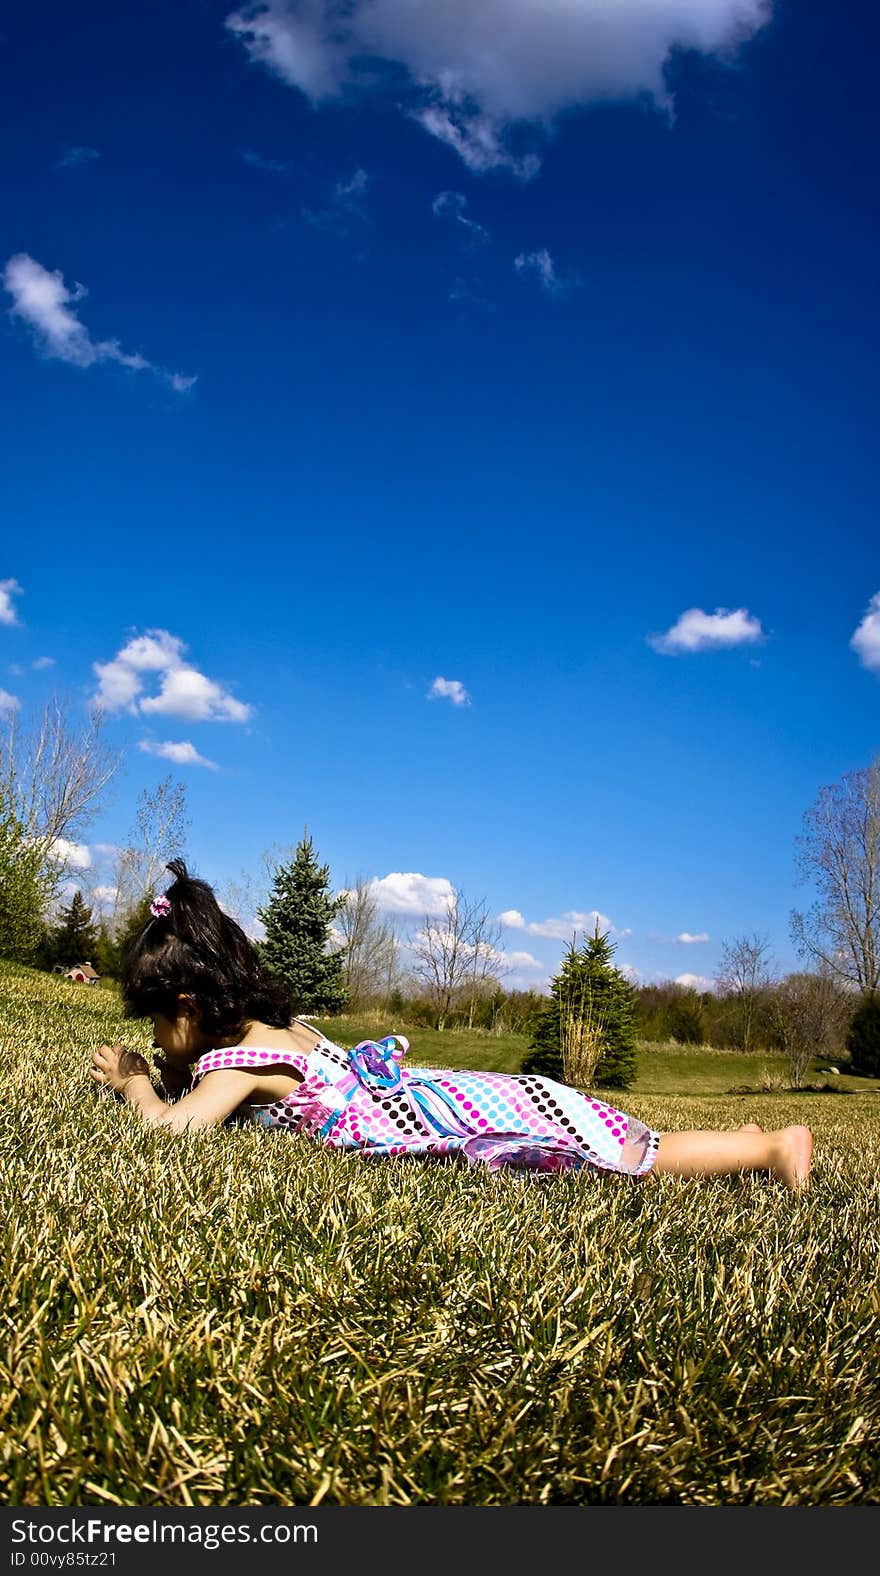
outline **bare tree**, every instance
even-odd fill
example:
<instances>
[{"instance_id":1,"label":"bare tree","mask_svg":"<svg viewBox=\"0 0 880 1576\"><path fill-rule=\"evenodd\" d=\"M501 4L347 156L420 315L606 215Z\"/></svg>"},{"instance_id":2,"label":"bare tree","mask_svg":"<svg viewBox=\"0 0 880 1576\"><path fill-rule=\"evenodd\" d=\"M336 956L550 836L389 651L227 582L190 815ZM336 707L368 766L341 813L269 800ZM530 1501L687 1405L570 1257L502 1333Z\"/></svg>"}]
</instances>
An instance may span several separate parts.
<instances>
[{"instance_id":1,"label":"bare tree","mask_svg":"<svg viewBox=\"0 0 880 1576\"><path fill-rule=\"evenodd\" d=\"M426 988L436 1016L438 1029L443 1029L454 999L465 989L469 991L471 1003L478 987L498 978L502 970L502 961L484 900L470 902L459 888L455 888L447 899L444 910L437 916L426 916L424 927L414 940L412 973L417 981Z\"/></svg>"},{"instance_id":2,"label":"bare tree","mask_svg":"<svg viewBox=\"0 0 880 1576\"><path fill-rule=\"evenodd\" d=\"M719 993L732 1001L737 1012L739 1045L744 1052L749 1053L753 1047L760 1006L771 983L771 964L768 938L755 934L736 937L723 944L715 982Z\"/></svg>"},{"instance_id":3,"label":"bare tree","mask_svg":"<svg viewBox=\"0 0 880 1576\"><path fill-rule=\"evenodd\" d=\"M467 983L468 1007L468 1030L472 1029L477 1006L481 997L496 986L507 970L499 948L502 935L501 925L491 919L485 900L471 906L470 934L467 938L467 944L471 952L471 959Z\"/></svg>"},{"instance_id":4,"label":"bare tree","mask_svg":"<svg viewBox=\"0 0 880 1576\"><path fill-rule=\"evenodd\" d=\"M834 1056L839 1048L843 1033L851 1011L851 1001L828 970L815 973L792 973L779 983L773 993L771 1010L774 1024L787 1057L792 1087L799 1089L812 1060L819 1056Z\"/></svg>"},{"instance_id":5,"label":"bare tree","mask_svg":"<svg viewBox=\"0 0 880 1576\"><path fill-rule=\"evenodd\" d=\"M117 864L117 886L115 912L117 920L124 919L146 897L154 892L167 863L183 853L189 823L186 816L186 786L169 775L159 783L154 790L144 789L138 798L135 825L129 835L129 841L119 852Z\"/></svg>"},{"instance_id":6,"label":"bare tree","mask_svg":"<svg viewBox=\"0 0 880 1576\"><path fill-rule=\"evenodd\" d=\"M868 767L845 774L839 782L822 788L813 806L804 815L803 832L796 840L796 858L801 879L813 882L819 895L809 912L792 912L791 933L799 952L866 993L880 988L880 754Z\"/></svg>"},{"instance_id":7,"label":"bare tree","mask_svg":"<svg viewBox=\"0 0 880 1576\"><path fill-rule=\"evenodd\" d=\"M335 921L344 954L344 975L349 1005L355 1007L379 996L386 999L393 988L399 948L399 942L392 924L382 919L371 881L359 874L352 883L348 883L341 894L343 901Z\"/></svg>"},{"instance_id":8,"label":"bare tree","mask_svg":"<svg viewBox=\"0 0 880 1576\"><path fill-rule=\"evenodd\" d=\"M259 933L259 923L256 918L258 908L264 905L265 898L250 872L242 869L238 878L229 878L217 887L216 892L219 906L228 915L251 937Z\"/></svg>"},{"instance_id":9,"label":"bare tree","mask_svg":"<svg viewBox=\"0 0 880 1576\"><path fill-rule=\"evenodd\" d=\"M70 702L56 694L49 700L33 726L22 729L15 711L10 714L7 734L2 753L2 772L6 793L28 838L49 853L57 853L64 842L74 841L101 810L104 793L119 767L120 754L107 748L102 739L103 715L93 710L79 728L72 722Z\"/></svg>"}]
</instances>

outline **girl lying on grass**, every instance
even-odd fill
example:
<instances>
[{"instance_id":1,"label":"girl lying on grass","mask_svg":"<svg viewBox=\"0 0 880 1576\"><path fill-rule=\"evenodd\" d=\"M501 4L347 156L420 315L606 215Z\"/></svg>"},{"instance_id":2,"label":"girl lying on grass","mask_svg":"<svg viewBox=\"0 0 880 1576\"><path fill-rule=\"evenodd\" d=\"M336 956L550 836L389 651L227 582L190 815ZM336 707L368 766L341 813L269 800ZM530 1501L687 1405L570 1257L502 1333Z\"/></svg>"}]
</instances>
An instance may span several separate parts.
<instances>
[{"instance_id":1,"label":"girl lying on grass","mask_svg":"<svg viewBox=\"0 0 880 1576\"><path fill-rule=\"evenodd\" d=\"M93 1053L90 1076L134 1106L146 1122L180 1131L235 1120L306 1135L333 1148L360 1151L374 1157L419 1156L431 1159L452 1158L541 1172L584 1167L599 1174L705 1176L765 1171L792 1189L807 1184L813 1141L808 1127L792 1126L766 1134L754 1125L731 1131L658 1132L587 1094L543 1076L408 1069L399 1064L409 1045L401 1035L343 1050L292 1013L290 994L283 981L264 970L256 949L237 924L222 912L209 885L190 876L182 860L167 866L175 879L130 950L124 966L123 989L127 1016L152 1018L161 1080L172 1104L155 1092L146 1059L122 1046L102 1046Z\"/></svg>"}]
</instances>

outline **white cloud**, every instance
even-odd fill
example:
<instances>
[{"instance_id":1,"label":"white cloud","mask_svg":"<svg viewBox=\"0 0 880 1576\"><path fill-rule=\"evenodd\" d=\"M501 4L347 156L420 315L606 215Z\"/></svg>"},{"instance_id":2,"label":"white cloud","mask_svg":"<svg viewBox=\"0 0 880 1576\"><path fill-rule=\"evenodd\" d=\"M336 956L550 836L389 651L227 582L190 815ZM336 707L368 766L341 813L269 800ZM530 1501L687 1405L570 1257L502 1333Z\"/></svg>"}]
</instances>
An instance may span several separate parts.
<instances>
[{"instance_id":1,"label":"white cloud","mask_svg":"<svg viewBox=\"0 0 880 1576\"><path fill-rule=\"evenodd\" d=\"M713 981L693 973L684 973L676 977L675 983L698 992L703 993L713 990L714 986Z\"/></svg>"},{"instance_id":2,"label":"white cloud","mask_svg":"<svg viewBox=\"0 0 880 1576\"><path fill-rule=\"evenodd\" d=\"M865 615L851 638L850 646L857 654L863 666L873 672L880 672L880 591L871 598Z\"/></svg>"},{"instance_id":3,"label":"white cloud","mask_svg":"<svg viewBox=\"0 0 880 1576\"><path fill-rule=\"evenodd\" d=\"M111 885L99 884L92 889L90 896L101 906L112 903L116 901L118 891L117 887Z\"/></svg>"},{"instance_id":4,"label":"white cloud","mask_svg":"<svg viewBox=\"0 0 880 1576\"><path fill-rule=\"evenodd\" d=\"M12 601L13 597L23 594L22 588L15 579L10 578L0 582L0 623L8 625L15 625L19 622L16 611Z\"/></svg>"},{"instance_id":5,"label":"white cloud","mask_svg":"<svg viewBox=\"0 0 880 1576\"><path fill-rule=\"evenodd\" d=\"M654 634L647 637L648 643L657 653L673 655L731 648L756 643L764 639L764 633L759 619L750 615L745 608L730 611L719 607L712 615L698 608L691 608L682 613L674 625L665 634Z\"/></svg>"},{"instance_id":6,"label":"white cloud","mask_svg":"<svg viewBox=\"0 0 880 1576\"><path fill-rule=\"evenodd\" d=\"M601 933L608 932L620 938L630 935L632 930L615 927L609 917L597 911L569 911L558 917L538 922L527 922L519 910L513 909L502 912L498 917L500 924L506 928L524 930L527 934L554 940L570 941L575 932L592 935L597 925Z\"/></svg>"},{"instance_id":7,"label":"white cloud","mask_svg":"<svg viewBox=\"0 0 880 1576\"><path fill-rule=\"evenodd\" d=\"M488 241L488 232L482 225L466 216L467 199L463 194L452 191L442 191L432 201L432 211L437 218L449 218L465 229L470 245L481 246Z\"/></svg>"},{"instance_id":8,"label":"white cloud","mask_svg":"<svg viewBox=\"0 0 880 1576\"><path fill-rule=\"evenodd\" d=\"M156 629L132 638L110 662L92 664L100 684L92 701L97 708L111 713L124 709L134 714L174 716L188 721L248 721L254 708L237 700L217 682L207 677L183 659L186 648L184 641L164 630ZM146 674L161 674L159 693L152 696L143 695Z\"/></svg>"},{"instance_id":9,"label":"white cloud","mask_svg":"<svg viewBox=\"0 0 880 1576\"><path fill-rule=\"evenodd\" d=\"M454 706L466 706L471 704L470 697L463 684L457 680L450 680L438 675L433 681L430 689L427 694L428 699L445 698L450 700Z\"/></svg>"},{"instance_id":10,"label":"white cloud","mask_svg":"<svg viewBox=\"0 0 880 1576\"><path fill-rule=\"evenodd\" d=\"M445 878L434 878L413 872L391 872L383 878L376 878L369 883L369 892L384 912L418 916L442 914L454 896L453 885Z\"/></svg>"},{"instance_id":11,"label":"white cloud","mask_svg":"<svg viewBox=\"0 0 880 1576\"><path fill-rule=\"evenodd\" d=\"M705 932L692 934L685 931L679 934L674 940L679 943L688 944L707 943L711 939L708 933Z\"/></svg>"},{"instance_id":12,"label":"white cloud","mask_svg":"<svg viewBox=\"0 0 880 1576\"><path fill-rule=\"evenodd\" d=\"M87 845L70 841L59 836L54 840L49 849L51 856L62 866L67 869L84 870L90 869L92 865L91 851Z\"/></svg>"},{"instance_id":13,"label":"white cloud","mask_svg":"<svg viewBox=\"0 0 880 1576\"><path fill-rule=\"evenodd\" d=\"M94 340L74 310L87 294L85 287L78 283L69 289L60 272L48 270L25 252L9 258L3 277L4 286L12 298L11 315L20 319L32 330L38 347L43 355L84 369L102 362L113 362L133 371L149 371L177 392L186 392L197 381L156 366L139 353L125 353L116 340Z\"/></svg>"},{"instance_id":14,"label":"white cloud","mask_svg":"<svg viewBox=\"0 0 880 1576\"><path fill-rule=\"evenodd\" d=\"M549 293L555 293L561 289L562 283L553 260L546 247L528 254L521 253L514 259L514 267L520 274L535 273L542 287Z\"/></svg>"},{"instance_id":15,"label":"white cloud","mask_svg":"<svg viewBox=\"0 0 880 1576\"><path fill-rule=\"evenodd\" d=\"M49 656L42 656L33 661L32 668L37 671L45 670L55 665L55 659Z\"/></svg>"},{"instance_id":16,"label":"white cloud","mask_svg":"<svg viewBox=\"0 0 880 1576\"><path fill-rule=\"evenodd\" d=\"M0 715L7 715L19 709L21 704L19 698L4 689L0 689Z\"/></svg>"},{"instance_id":17,"label":"white cloud","mask_svg":"<svg viewBox=\"0 0 880 1576\"><path fill-rule=\"evenodd\" d=\"M137 746L141 751L170 761L179 765L195 765L217 770L217 764L198 753L192 743L188 741L175 742L171 741L156 742L142 739Z\"/></svg>"},{"instance_id":18,"label":"white cloud","mask_svg":"<svg viewBox=\"0 0 880 1576\"><path fill-rule=\"evenodd\" d=\"M453 149L473 172L504 168L525 179L540 167L535 152L522 149L523 127L547 131L564 111L599 103L649 98L666 113L671 105L664 69L676 47L727 56L771 19L772 0L542 0L420 0L284 0L258 0L230 14L226 24L254 60L317 103L349 96L353 90L387 94L431 134Z\"/></svg>"},{"instance_id":19,"label":"white cloud","mask_svg":"<svg viewBox=\"0 0 880 1576\"><path fill-rule=\"evenodd\" d=\"M497 956L509 965L511 969L519 970L523 969L530 970L544 971L546 966L527 951L515 951L507 953L502 952Z\"/></svg>"},{"instance_id":20,"label":"white cloud","mask_svg":"<svg viewBox=\"0 0 880 1576\"><path fill-rule=\"evenodd\" d=\"M225 692L220 685L192 667L178 667L163 674L159 696L144 698L140 704L141 713L171 716L191 721L223 721L246 722L252 713L252 708Z\"/></svg>"}]
</instances>

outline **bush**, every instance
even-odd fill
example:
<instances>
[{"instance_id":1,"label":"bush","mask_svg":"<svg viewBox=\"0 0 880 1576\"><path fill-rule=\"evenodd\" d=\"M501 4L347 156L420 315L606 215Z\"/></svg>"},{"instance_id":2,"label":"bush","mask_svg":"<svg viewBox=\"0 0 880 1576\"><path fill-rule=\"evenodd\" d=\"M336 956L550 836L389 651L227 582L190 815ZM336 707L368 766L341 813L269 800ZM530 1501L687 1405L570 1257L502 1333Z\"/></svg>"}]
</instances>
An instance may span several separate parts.
<instances>
[{"instance_id":1,"label":"bush","mask_svg":"<svg viewBox=\"0 0 880 1576\"><path fill-rule=\"evenodd\" d=\"M29 962L34 958L44 939L43 911L50 893L51 883L46 867L43 847L27 839L21 823L0 791L0 956L20 962Z\"/></svg>"}]
</instances>

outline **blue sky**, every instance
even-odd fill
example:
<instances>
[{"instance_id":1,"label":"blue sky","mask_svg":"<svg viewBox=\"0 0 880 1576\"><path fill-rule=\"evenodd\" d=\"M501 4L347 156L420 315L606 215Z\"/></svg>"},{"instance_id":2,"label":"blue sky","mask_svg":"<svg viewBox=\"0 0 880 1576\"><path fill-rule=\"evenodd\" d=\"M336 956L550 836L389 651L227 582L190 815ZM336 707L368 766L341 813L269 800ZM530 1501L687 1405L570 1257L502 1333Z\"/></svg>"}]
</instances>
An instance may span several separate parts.
<instances>
[{"instance_id":1,"label":"blue sky","mask_svg":"<svg viewBox=\"0 0 880 1576\"><path fill-rule=\"evenodd\" d=\"M53 3L7 16L0 41L0 218L3 561L0 565L0 700L26 717L56 687L83 708L103 696L108 741L126 752L110 803L87 835L92 886L108 879L99 847L125 838L138 792L172 770L188 783L192 863L221 885L309 827L337 886L362 873L407 925L454 883L502 917L510 984L544 983L573 927L596 910L613 924L619 960L645 979L712 976L724 938L758 930L790 968L789 911L807 895L796 885L793 840L820 786L869 761L880 747L880 567L876 544L877 220L874 83L878 24L862 4L783 0L547 0L353 1L234 6L206 0L97 1L82 9Z\"/></svg>"}]
</instances>

